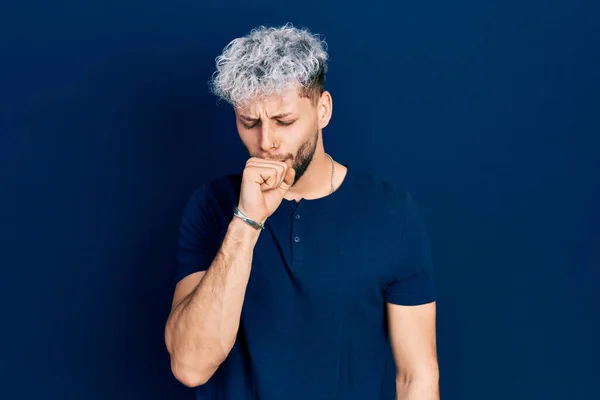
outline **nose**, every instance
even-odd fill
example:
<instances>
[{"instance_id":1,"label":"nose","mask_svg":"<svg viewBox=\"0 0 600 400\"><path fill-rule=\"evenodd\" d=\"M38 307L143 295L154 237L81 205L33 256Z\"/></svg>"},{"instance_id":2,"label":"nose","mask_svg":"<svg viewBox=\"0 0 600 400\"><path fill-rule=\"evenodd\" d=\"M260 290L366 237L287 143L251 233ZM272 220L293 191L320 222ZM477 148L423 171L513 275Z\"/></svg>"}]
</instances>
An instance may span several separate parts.
<instances>
[{"instance_id":1,"label":"nose","mask_svg":"<svg viewBox=\"0 0 600 400\"><path fill-rule=\"evenodd\" d=\"M272 145L274 142L274 138L273 133L268 123L263 123L261 127L261 143L260 143L262 151L267 152L269 152L273 150Z\"/></svg>"}]
</instances>

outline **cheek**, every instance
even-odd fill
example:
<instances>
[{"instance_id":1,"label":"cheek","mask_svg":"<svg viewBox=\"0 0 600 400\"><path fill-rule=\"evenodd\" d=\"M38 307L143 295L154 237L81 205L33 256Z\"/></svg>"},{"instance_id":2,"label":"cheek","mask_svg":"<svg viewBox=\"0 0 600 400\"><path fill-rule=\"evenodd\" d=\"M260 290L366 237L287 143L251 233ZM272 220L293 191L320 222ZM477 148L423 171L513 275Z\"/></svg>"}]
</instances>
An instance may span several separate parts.
<instances>
[{"instance_id":1,"label":"cheek","mask_svg":"<svg viewBox=\"0 0 600 400\"><path fill-rule=\"evenodd\" d=\"M315 133L315 126L311 123L306 123L301 125L295 126L289 132L289 140L290 144L297 148L308 141L312 141Z\"/></svg>"},{"instance_id":2,"label":"cheek","mask_svg":"<svg viewBox=\"0 0 600 400\"><path fill-rule=\"evenodd\" d=\"M238 134L242 142L246 147L251 149L256 148L259 144L259 137L248 130L242 127L238 127Z\"/></svg>"}]
</instances>

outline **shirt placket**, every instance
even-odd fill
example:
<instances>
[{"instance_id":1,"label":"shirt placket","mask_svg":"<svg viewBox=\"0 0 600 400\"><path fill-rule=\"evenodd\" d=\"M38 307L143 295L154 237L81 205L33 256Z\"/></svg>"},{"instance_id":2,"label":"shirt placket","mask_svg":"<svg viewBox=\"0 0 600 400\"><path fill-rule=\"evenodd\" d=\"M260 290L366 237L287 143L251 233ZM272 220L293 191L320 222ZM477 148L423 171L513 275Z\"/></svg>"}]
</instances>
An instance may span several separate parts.
<instances>
[{"instance_id":1,"label":"shirt placket","mask_svg":"<svg viewBox=\"0 0 600 400\"><path fill-rule=\"evenodd\" d=\"M292 267L300 266L303 262L304 258L304 241L305 243L304 231L305 211L304 202L300 201L296 209L292 215L291 243L292 255Z\"/></svg>"}]
</instances>

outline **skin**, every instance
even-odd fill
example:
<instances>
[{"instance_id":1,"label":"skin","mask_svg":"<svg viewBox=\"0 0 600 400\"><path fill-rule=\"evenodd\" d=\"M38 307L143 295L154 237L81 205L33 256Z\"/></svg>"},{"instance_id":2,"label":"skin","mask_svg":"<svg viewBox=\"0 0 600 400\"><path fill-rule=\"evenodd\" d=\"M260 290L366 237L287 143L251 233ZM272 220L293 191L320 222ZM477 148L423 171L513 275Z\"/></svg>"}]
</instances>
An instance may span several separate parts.
<instances>
[{"instance_id":1,"label":"skin","mask_svg":"<svg viewBox=\"0 0 600 400\"><path fill-rule=\"evenodd\" d=\"M165 341L170 354L172 371L179 381L190 387L201 385L211 377L233 347L239 324L244 295L250 273L253 250L260 232L237 218L233 217L220 250L208 270L191 274L179 282L174 293L172 309L165 330ZM298 91L292 89L280 95L267 97L253 102L243 107L234 107L238 133L251 158L247 165L256 167L265 166L264 162L284 163L296 172L283 197L288 200L313 199L327 196L331 189L331 161L325 154L321 132L329 123L332 113L332 100L329 92L324 91L316 102L299 96ZM424 400L439 400L435 328L435 303L416 306L387 305L393 354L397 368L397 399ZM347 172L347 168L335 161L334 190L342 184ZM279 173L278 184L284 178Z\"/></svg>"},{"instance_id":2,"label":"skin","mask_svg":"<svg viewBox=\"0 0 600 400\"><path fill-rule=\"evenodd\" d=\"M240 138L251 156L267 160L283 161L295 170L295 181L284 197L289 200L314 199L328 194L330 190L331 162L325 154L322 137L322 129L326 127L330 120L332 111L332 99L330 93L326 91L319 97L318 104L314 105L309 98L299 97L297 90L290 90L279 96L271 96L241 108L235 107L236 125ZM339 186L346 174L346 168L335 162L336 175L333 187Z\"/></svg>"}]
</instances>

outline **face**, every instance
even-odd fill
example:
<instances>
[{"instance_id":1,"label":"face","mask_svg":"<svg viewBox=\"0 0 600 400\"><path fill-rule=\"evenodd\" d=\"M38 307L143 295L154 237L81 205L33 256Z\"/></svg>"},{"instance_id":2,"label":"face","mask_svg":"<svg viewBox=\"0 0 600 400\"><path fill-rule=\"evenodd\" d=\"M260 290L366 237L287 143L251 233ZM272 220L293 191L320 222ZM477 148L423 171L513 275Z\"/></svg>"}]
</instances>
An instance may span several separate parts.
<instances>
[{"instance_id":1,"label":"face","mask_svg":"<svg viewBox=\"0 0 600 400\"><path fill-rule=\"evenodd\" d=\"M284 161L295 170L295 184L299 181L312 161L317 147L320 130L328 124L331 105L329 93L324 92L316 105L308 98L300 97L297 90L292 89L280 95L276 95L255 101L242 108L235 107L237 129L241 139L248 151L251 157L255 157L272 160ZM272 142L277 146L272 148Z\"/></svg>"}]
</instances>

